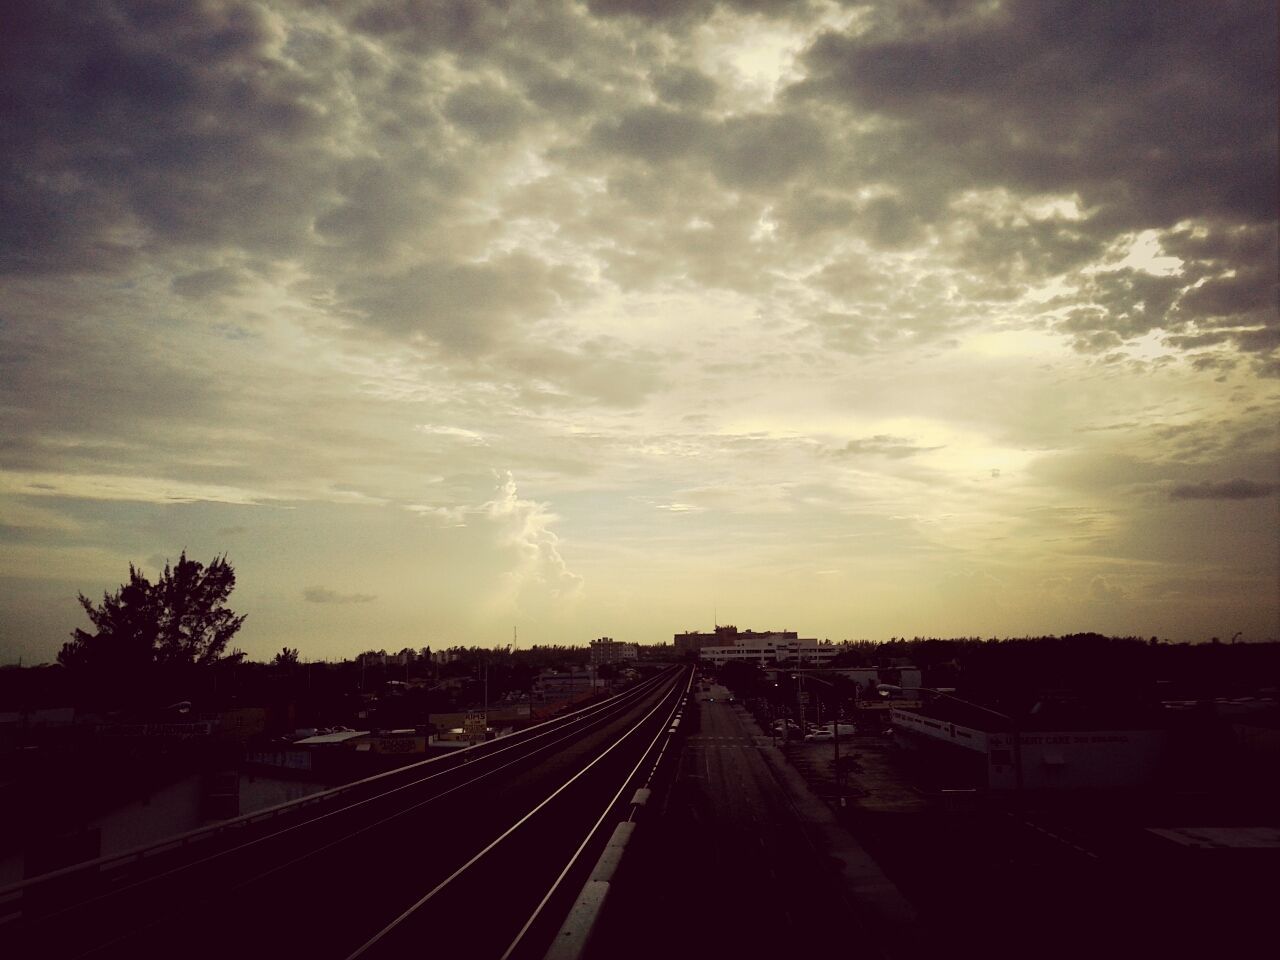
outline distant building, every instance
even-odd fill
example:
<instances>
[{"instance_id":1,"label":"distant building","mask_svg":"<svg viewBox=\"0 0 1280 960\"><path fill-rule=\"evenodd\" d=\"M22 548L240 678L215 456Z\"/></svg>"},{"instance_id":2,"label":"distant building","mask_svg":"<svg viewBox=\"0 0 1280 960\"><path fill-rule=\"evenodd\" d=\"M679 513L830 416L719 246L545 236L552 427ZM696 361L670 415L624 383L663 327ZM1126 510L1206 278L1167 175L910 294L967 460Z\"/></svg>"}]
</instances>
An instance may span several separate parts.
<instances>
[{"instance_id":1,"label":"distant building","mask_svg":"<svg viewBox=\"0 0 1280 960\"><path fill-rule=\"evenodd\" d=\"M699 651L700 661L720 666L732 662L744 662L762 666L773 664L785 664L819 666L827 664L845 649L843 644L800 638L793 632L764 633L744 632L734 637L730 643L702 647Z\"/></svg>"},{"instance_id":2,"label":"distant building","mask_svg":"<svg viewBox=\"0 0 1280 960\"><path fill-rule=\"evenodd\" d=\"M604 637L590 642L590 663L595 666L623 661L635 661L639 659L639 645L634 643L627 643L616 641L608 637Z\"/></svg>"},{"instance_id":3,"label":"distant building","mask_svg":"<svg viewBox=\"0 0 1280 960\"><path fill-rule=\"evenodd\" d=\"M798 640L797 632L780 631L759 632L748 630L740 630L734 625L715 626L714 632L687 632L675 634L673 638L676 657L692 653L696 653L706 647L729 647L741 642L747 642L772 638L780 638L786 640Z\"/></svg>"},{"instance_id":4,"label":"distant building","mask_svg":"<svg viewBox=\"0 0 1280 960\"><path fill-rule=\"evenodd\" d=\"M542 701L557 700L572 700L593 693L597 684L595 669L588 668L584 670L556 671L549 669L543 671L533 680L532 691L533 699Z\"/></svg>"}]
</instances>

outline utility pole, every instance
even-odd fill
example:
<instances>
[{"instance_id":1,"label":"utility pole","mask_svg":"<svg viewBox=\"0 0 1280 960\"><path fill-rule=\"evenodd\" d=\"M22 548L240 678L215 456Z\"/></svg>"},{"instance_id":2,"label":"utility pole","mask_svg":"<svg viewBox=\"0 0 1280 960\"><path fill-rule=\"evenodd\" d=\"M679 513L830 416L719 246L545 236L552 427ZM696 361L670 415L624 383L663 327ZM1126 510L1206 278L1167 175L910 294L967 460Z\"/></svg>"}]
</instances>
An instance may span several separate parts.
<instances>
[{"instance_id":1,"label":"utility pole","mask_svg":"<svg viewBox=\"0 0 1280 960\"><path fill-rule=\"evenodd\" d=\"M833 725L833 748L835 775L839 805L844 807L844 795L843 774L840 761L839 745L840 731L840 701L837 695L835 707L835 717Z\"/></svg>"},{"instance_id":2,"label":"utility pole","mask_svg":"<svg viewBox=\"0 0 1280 960\"><path fill-rule=\"evenodd\" d=\"M840 804L844 806L844 780L840 762L839 746L840 730L840 707L839 688L829 680L815 676L811 678L832 688L836 693L833 727L833 759L837 788ZM798 673L796 678L803 682L803 674Z\"/></svg>"},{"instance_id":3,"label":"utility pole","mask_svg":"<svg viewBox=\"0 0 1280 960\"><path fill-rule=\"evenodd\" d=\"M804 692L803 676L798 673L794 676L797 681L796 686L796 692L797 710L799 722L799 732L802 738L806 731L806 715L804 699Z\"/></svg>"}]
</instances>

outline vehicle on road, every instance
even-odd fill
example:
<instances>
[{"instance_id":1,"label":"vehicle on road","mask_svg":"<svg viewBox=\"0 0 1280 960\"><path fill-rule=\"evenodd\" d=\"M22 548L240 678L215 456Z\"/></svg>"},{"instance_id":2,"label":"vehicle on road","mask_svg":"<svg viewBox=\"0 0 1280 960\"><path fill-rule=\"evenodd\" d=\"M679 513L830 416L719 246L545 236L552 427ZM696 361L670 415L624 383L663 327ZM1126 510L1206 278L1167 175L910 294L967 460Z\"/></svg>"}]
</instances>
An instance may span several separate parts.
<instances>
[{"instance_id":1,"label":"vehicle on road","mask_svg":"<svg viewBox=\"0 0 1280 960\"><path fill-rule=\"evenodd\" d=\"M814 742L831 741L835 739L835 734L829 730L815 730L805 735L803 739L807 742Z\"/></svg>"},{"instance_id":2,"label":"vehicle on road","mask_svg":"<svg viewBox=\"0 0 1280 960\"><path fill-rule=\"evenodd\" d=\"M855 735L857 732L857 725L842 723L838 725L838 733L842 737ZM815 726L812 728L815 732L820 731L831 733L837 732L833 728L832 724L828 723Z\"/></svg>"}]
</instances>

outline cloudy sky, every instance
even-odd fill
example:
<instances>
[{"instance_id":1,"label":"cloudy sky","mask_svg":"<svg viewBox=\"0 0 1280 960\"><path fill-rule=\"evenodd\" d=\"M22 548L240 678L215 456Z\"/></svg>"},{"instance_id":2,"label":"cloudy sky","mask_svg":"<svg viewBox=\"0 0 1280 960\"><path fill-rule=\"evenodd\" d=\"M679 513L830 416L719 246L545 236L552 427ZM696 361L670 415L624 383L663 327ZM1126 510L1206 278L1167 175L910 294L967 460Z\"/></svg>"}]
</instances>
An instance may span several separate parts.
<instances>
[{"instance_id":1,"label":"cloudy sky","mask_svg":"<svg viewBox=\"0 0 1280 960\"><path fill-rule=\"evenodd\" d=\"M1102 4L1087 0L577 0L308 2L34 0L5 4L0 76L0 659L48 660L83 618L74 597L115 589L133 562L153 574L167 557L228 555L240 578L232 606L248 615L239 646L260 658L287 644L316 659L374 648L468 643L583 643L599 635L650 643L718 621L837 639L1096 631L1187 639L1279 636L1280 325L1277 321L1277 17L1271 0Z\"/></svg>"}]
</instances>

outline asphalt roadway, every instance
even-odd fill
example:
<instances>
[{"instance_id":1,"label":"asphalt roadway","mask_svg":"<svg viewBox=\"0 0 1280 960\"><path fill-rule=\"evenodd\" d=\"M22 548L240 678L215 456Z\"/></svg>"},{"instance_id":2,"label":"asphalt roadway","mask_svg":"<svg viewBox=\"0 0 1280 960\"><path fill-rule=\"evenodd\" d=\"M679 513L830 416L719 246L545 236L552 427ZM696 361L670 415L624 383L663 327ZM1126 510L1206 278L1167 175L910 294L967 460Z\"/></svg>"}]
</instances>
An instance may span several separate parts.
<instances>
[{"instance_id":1,"label":"asphalt roadway","mask_svg":"<svg viewBox=\"0 0 1280 960\"><path fill-rule=\"evenodd\" d=\"M861 849L786 765L781 754L740 705L726 702L728 691L718 685L684 712L686 729L678 764L648 824L642 821L617 890L589 956L642 959L711 955L737 958L842 955L871 958L908 956L912 951L894 949L876 912L910 909Z\"/></svg>"},{"instance_id":2,"label":"asphalt roadway","mask_svg":"<svg viewBox=\"0 0 1280 960\"><path fill-rule=\"evenodd\" d=\"M1131 824L1106 805L1094 830L1071 829L1086 815L1070 807L1061 824L1042 814L1029 818L985 807L957 813L898 805L850 805L837 820L741 706L724 702L729 692L718 686L685 710L680 754L636 833L587 960L701 957L770 958L841 956L898 960L927 956L982 957L988 960L1234 956L1271 955L1275 946L1275 905L1280 902L1280 882L1270 850L1189 851L1152 837L1141 810ZM1270 822L1264 811L1249 822Z\"/></svg>"}]
</instances>

